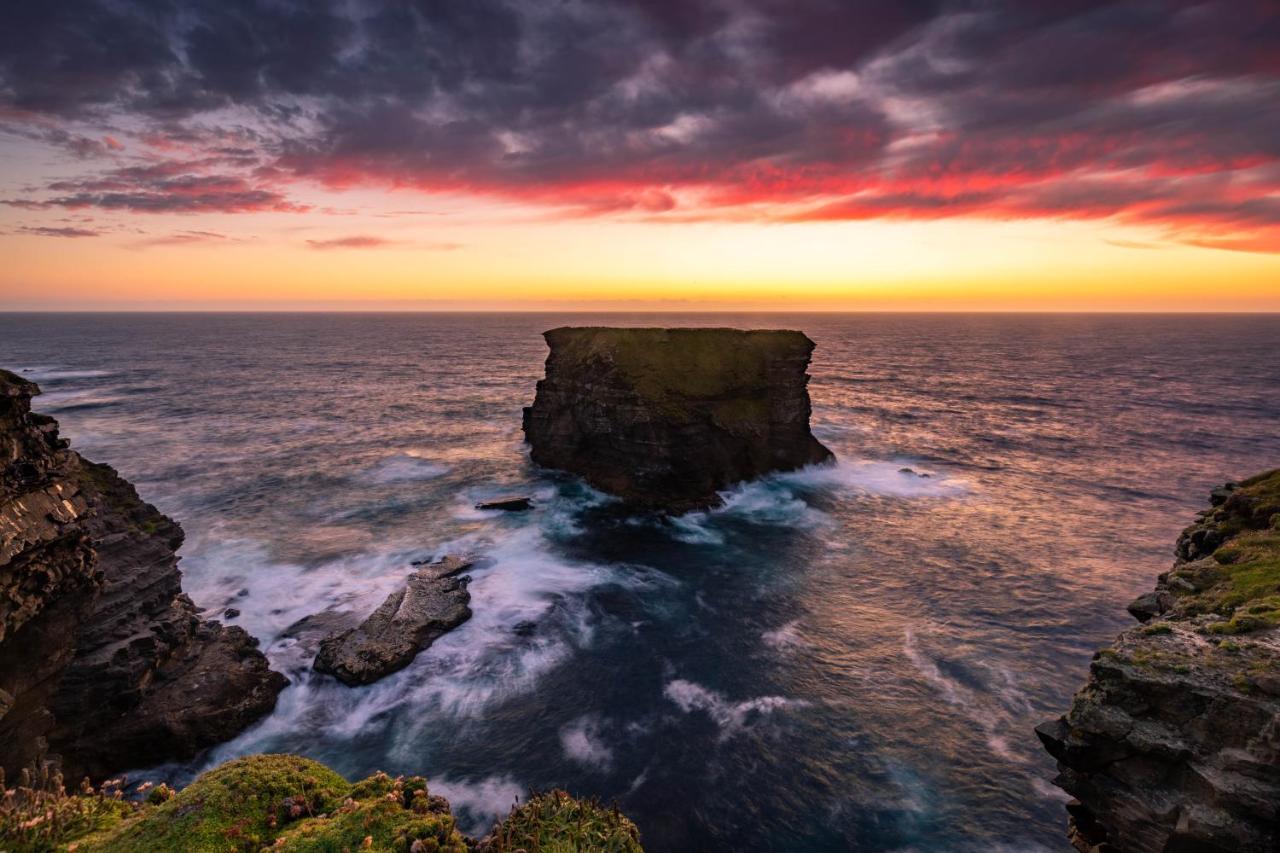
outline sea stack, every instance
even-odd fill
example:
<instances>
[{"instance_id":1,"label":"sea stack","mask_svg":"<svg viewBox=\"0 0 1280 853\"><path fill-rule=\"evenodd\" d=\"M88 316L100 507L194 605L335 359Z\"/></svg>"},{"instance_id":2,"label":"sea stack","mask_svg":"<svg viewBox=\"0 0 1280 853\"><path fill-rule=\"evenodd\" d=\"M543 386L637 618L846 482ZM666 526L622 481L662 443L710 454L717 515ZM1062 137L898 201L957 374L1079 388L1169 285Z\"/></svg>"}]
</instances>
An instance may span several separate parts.
<instances>
[{"instance_id":1,"label":"sea stack","mask_svg":"<svg viewBox=\"0 0 1280 853\"><path fill-rule=\"evenodd\" d=\"M205 620L182 590L176 550L184 540L181 527L149 504L111 467L86 461L59 438L56 420L29 411L37 385L0 369L0 764L11 777L32 761L57 758L67 779L103 778L120 770L186 757L234 735L272 709L286 678L270 669L255 640L240 629Z\"/></svg>"},{"instance_id":2,"label":"sea stack","mask_svg":"<svg viewBox=\"0 0 1280 853\"><path fill-rule=\"evenodd\" d=\"M715 328L641 328L565 327L544 332L550 351L533 405L524 409L523 429L535 464L576 474L593 486L639 507L675 513L719 504L719 491L772 472L791 470L832 459L832 453L811 435L807 368L815 343L800 331Z\"/></svg>"},{"instance_id":3,"label":"sea stack","mask_svg":"<svg viewBox=\"0 0 1280 853\"><path fill-rule=\"evenodd\" d=\"M1174 568L1160 576L1155 590L1134 601L1128 609L1141 622L1094 656L1089 678L1064 717L1038 726L1036 732L1059 765L1056 783L1076 799L1068 805L1070 840L1079 851L1211 851L1280 850L1280 474L1277 470L1213 490L1211 505L1178 539Z\"/></svg>"}]
</instances>

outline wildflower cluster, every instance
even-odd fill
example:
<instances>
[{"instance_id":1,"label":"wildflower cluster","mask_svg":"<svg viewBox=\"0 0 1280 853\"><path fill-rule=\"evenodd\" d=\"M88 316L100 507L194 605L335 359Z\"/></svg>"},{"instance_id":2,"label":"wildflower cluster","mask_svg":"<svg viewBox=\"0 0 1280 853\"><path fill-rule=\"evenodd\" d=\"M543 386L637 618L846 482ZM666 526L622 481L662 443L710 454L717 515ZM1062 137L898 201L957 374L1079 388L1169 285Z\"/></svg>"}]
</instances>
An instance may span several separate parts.
<instances>
[{"instance_id":1,"label":"wildflower cluster","mask_svg":"<svg viewBox=\"0 0 1280 853\"><path fill-rule=\"evenodd\" d=\"M61 772L48 762L39 762L34 767L23 770L13 788L7 786L4 772L0 768L0 850L50 851L72 840L115 825L134 813L139 806L123 797L126 778L110 779L96 790L86 778L74 793L67 792Z\"/></svg>"}]
</instances>

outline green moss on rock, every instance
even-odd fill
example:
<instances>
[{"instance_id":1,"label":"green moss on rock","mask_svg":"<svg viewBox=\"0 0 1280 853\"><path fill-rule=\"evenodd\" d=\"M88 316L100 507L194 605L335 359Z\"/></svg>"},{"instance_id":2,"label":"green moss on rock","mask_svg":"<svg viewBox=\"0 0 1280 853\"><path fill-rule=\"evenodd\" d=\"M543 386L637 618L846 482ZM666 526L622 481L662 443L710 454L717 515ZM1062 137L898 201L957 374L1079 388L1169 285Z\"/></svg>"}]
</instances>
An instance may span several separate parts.
<instances>
[{"instance_id":1,"label":"green moss on rock","mask_svg":"<svg viewBox=\"0 0 1280 853\"><path fill-rule=\"evenodd\" d=\"M205 773L178 794L108 838L79 848L83 851L157 851L225 850L231 851L257 851L272 844L289 822L335 810L352 786L338 774L318 762L292 755L257 755L233 760Z\"/></svg>"},{"instance_id":2,"label":"green moss on rock","mask_svg":"<svg viewBox=\"0 0 1280 853\"><path fill-rule=\"evenodd\" d=\"M15 787L4 792L0 774L0 851L7 853L39 853L74 850L78 853L166 853L170 851L256 853L266 849L307 853L352 853L365 850L386 853L466 853L476 849L498 853L572 853L579 851L642 853L637 827L620 813L592 801L580 801L559 790L536 796L526 805L515 810L480 843L460 832L446 799L430 793L427 780L418 776L394 777L379 772L353 785L319 762L291 755L258 755L233 760L205 773L176 795L167 786L143 787L140 800L123 799L118 779L97 790L87 787L71 795L64 790L61 776L46 769L35 779L28 772Z\"/></svg>"},{"instance_id":3,"label":"green moss on rock","mask_svg":"<svg viewBox=\"0 0 1280 853\"><path fill-rule=\"evenodd\" d=\"M544 853L642 853L639 832L635 825L615 808L605 807L596 801L575 799L563 791L555 790L532 797L529 802L513 810L480 845L479 849L485 853L515 853L519 851L540 851Z\"/></svg>"},{"instance_id":4,"label":"green moss on rock","mask_svg":"<svg viewBox=\"0 0 1280 853\"><path fill-rule=\"evenodd\" d=\"M331 814L302 820L280 835L275 846L281 850L311 853L338 853L360 849L414 853L467 853L467 839L458 830L446 800L429 793L426 780L421 777L395 778L380 773L353 786L348 797Z\"/></svg>"},{"instance_id":5,"label":"green moss on rock","mask_svg":"<svg viewBox=\"0 0 1280 853\"><path fill-rule=\"evenodd\" d=\"M1274 526L1275 518L1280 512L1280 470L1274 470L1243 481L1197 524L1184 533L1183 541L1216 542L1210 558L1185 563L1170 574L1170 586L1181 590L1175 612L1187 615L1216 614L1227 618L1207 628L1213 634L1236 634L1276 627L1280 622L1280 533Z\"/></svg>"}]
</instances>

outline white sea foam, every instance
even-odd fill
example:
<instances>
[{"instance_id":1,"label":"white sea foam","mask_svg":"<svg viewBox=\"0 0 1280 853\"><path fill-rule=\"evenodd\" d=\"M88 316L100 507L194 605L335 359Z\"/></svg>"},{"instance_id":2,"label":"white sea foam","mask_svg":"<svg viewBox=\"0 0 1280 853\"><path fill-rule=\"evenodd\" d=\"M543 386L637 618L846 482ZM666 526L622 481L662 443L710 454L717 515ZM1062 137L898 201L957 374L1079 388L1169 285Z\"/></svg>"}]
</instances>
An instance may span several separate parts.
<instances>
[{"instance_id":1,"label":"white sea foam","mask_svg":"<svg viewBox=\"0 0 1280 853\"><path fill-rule=\"evenodd\" d=\"M859 494L909 498L954 497L966 494L969 490L969 483L944 473L919 466L909 460L896 460L840 459L834 464L810 466L798 471L773 475L780 482L810 488L831 489Z\"/></svg>"},{"instance_id":2,"label":"white sea foam","mask_svg":"<svg viewBox=\"0 0 1280 853\"><path fill-rule=\"evenodd\" d=\"M474 781L456 780L445 777L428 779L428 785L430 793L442 795L449 801L462 829L472 835L481 836L488 831L496 820L505 816L515 804L522 800L528 789L508 775L496 775Z\"/></svg>"},{"instance_id":3,"label":"white sea foam","mask_svg":"<svg viewBox=\"0 0 1280 853\"><path fill-rule=\"evenodd\" d=\"M390 456L380 461L362 474L362 478L368 482L376 484L385 484L436 478L448 472L450 467L424 457L414 450Z\"/></svg>"},{"instance_id":4,"label":"white sea foam","mask_svg":"<svg viewBox=\"0 0 1280 853\"><path fill-rule=\"evenodd\" d=\"M666 522L673 538L692 544L722 545L727 537L719 522L724 519L736 519L759 525L804 528L818 528L831 523L831 517L805 501L805 493L816 492L855 495L874 495L908 499L960 497L970 490L966 482L939 472L912 468L907 461L862 460L854 459L771 475L721 491L722 505L714 509L687 513Z\"/></svg>"},{"instance_id":5,"label":"white sea foam","mask_svg":"<svg viewBox=\"0 0 1280 853\"><path fill-rule=\"evenodd\" d=\"M783 650L805 645L805 641L799 632L799 620L793 620L775 629L763 632L761 638L764 643L774 649Z\"/></svg>"},{"instance_id":6,"label":"white sea foam","mask_svg":"<svg viewBox=\"0 0 1280 853\"><path fill-rule=\"evenodd\" d=\"M602 733L604 726L600 718L595 715L586 715L576 719L561 729L560 736L562 747L567 757L578 763L600 771L608 771L613 764L613 751L608 745Z\"/></svg>"},{"instance_id":7,"label":"white sea foam","mask_svg":"<svg viewBox=\"0 0 1280 853\"><path fill-rule=\"evenodd\" d=\"M470 553L480 557L470 573L473 617L420 654L410 666L369 686L352 688L310 671L310 651L281 633L299 618L324 610L348 611L358 619L371 610L410 573L409 561L424 551L389 543L385 550L307 566L271 561L262 545L242 540L223 541L211 536L197 543L187 566L189 586L197 602L219 610L229 602L242 612L236 622L260 638L273 666L286 672L292 683L280 696L275 711L236 739L214 750L209 763L275 747L306 731L323 740L345 740L385 728L387 755L406 764L416 759L441 714L479 720L490 703L529 691L545 674L591 642L597 625L582 593L608 581L638 588L663 586L676 582L664 573L642 567L617 565L607 567L565 560L552 553L544 515L529 513L515 518L529 520L512 530L509 516L470 535L437 545L434 553ZM565 729L565 752L583 763L606 762L611 754L591 720ZM525 622L534 626L532 635L522 636L513 629ZM498 799L503 812L510 804L510 784ZM412 714L387 715L405 706L414 709ZM490 800L495 785L486 784Z\"/></svg>"},{"instance_id":8,"label":"white sea foam","mask_svg":"<svg viewBox=\"0 0 1280 853\"><path fill-rule=\"evenodd\" d=\"M727 699L721 694L696 683L682 679L674 679L664 686L664 695L686 713L698 711L704 712L720 727L720 738L724 740L738 733L761 717L782 709L804 707L808 705L806 701L779 696L763 696L736 702Z\"/></svg>"},{"instance_id":9,"label":"white sea foam","mask_svg":"<svg viewBox=\"0 0 1280 853\"><path fill-rule=\"evenodd\" d=\"M985 732L987 745L993 753L1013 763L1022 763L1023 759L1008 746L1007 733L1013 722L1007 710L1003 707L944 673L935 661L919 649L913 629L907 627L904 632L903 653L915 668L946 702L958 708Z\"/></svg>"}]
</instances>

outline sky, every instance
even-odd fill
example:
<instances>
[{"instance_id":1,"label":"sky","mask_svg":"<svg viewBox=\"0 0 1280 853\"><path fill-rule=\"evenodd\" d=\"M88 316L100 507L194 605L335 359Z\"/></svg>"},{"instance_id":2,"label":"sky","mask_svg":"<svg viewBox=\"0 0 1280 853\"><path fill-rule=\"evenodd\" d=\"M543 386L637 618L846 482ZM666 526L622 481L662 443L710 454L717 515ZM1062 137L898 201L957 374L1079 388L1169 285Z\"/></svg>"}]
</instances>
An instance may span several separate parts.
<instances>
[{"instance_id":1,"label":"sky","mask_svg":"<svg viewBox=\"0 0 1280 853\"><path fill-rule=\"evenodd\" d=\"M1023 310L1280 311L1280 0L503 0L48 0L11 6L0 29L0 310L362 309L506 310Z\"/></svg>"}]
</instances>

